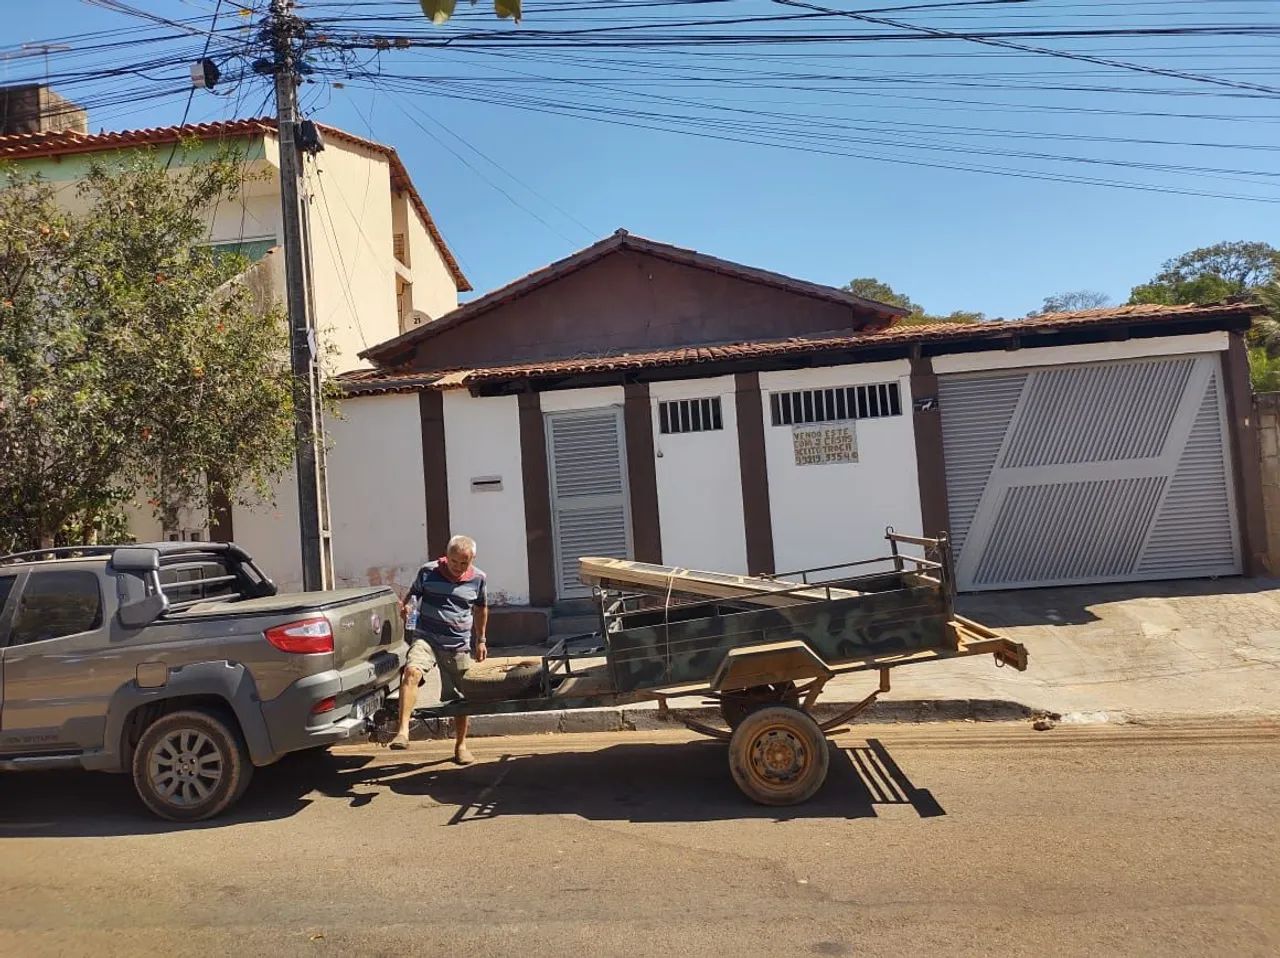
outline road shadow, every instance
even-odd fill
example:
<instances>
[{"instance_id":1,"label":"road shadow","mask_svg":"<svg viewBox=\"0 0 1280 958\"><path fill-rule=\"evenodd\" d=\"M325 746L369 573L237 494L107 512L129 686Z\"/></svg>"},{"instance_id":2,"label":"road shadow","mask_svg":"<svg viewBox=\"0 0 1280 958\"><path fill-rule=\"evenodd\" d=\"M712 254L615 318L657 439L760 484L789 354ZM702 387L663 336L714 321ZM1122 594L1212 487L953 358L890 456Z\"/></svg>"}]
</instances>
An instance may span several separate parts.
<instances>
[{"instance_id":1,"label":"road shadow","mask_svg":"<svg viewBox=\"0 0 1280 958\"><path fill-rule=\"evenodd\" d=\"M1215 579L1198 579L1025 589L967 594L957 597L957 612L994 629L1034 625L1065 626L1093 623L1102 620L1092 608L1144 598L1183 598L1201 596L1242 595L1273 591L1280 587L1280 579L1229 577Z\"/></svg>"},{"instance_id":2,"label":"road shadow","mask_svg":"<svg viewBox=\"0 0 1280 958\"><path fill-rule=\"evenodd\" d=\"M396 794L422 797L437 805L457 807L448 824L459 825L506 816L575 814L587 820L642 823L697 822L749 819L784 821L803 819L851 819L875 817L879 806L912 806L921 818L946 814L931 793L914 785L878 739L850 747L831 745L830 768L826 782L814 797L798 807L765 807L750 802L738 790L728 771L725 746L708 741L658 745L646 743L620 744L603 750L526 755L512 753L469 769L433 768L386 782Z\"/></svg>"},{"instance_id":3,"label":"road shadow","mask_svg":"<svg viewBox=\"0 0 1280 958\"><path fill-rule=\"evenodd\" d=\"M929 790L917 787L878 738L853 745L831 745L830 770L825 784L813 798L799 806L777 808L754 805L738 791L729 774L725 746L714 742L686 742L677 744L625 743L601 750L528 754L515 752L489 757L482 740L475 746L485 760L464 769L445 759L411 760L379 765L368 755L341 753L291 758L258 772L243 800L225 816L204 823L180 824L156 820L143 809L127 777L68 773L26 773L9 777L0 800L0 837L71 837L155 834L191 829L230 828L240 823L277 820L295 815L318 798L346 800L353 813L383 814L387 803L378 801L384 792L421 799L424 804L456 808L448 825L467 825L504 816L575 814L589 820L641 823L870 818L886 807L910 807L922 819L946 814Z\"/></svg>"}]
</instances>

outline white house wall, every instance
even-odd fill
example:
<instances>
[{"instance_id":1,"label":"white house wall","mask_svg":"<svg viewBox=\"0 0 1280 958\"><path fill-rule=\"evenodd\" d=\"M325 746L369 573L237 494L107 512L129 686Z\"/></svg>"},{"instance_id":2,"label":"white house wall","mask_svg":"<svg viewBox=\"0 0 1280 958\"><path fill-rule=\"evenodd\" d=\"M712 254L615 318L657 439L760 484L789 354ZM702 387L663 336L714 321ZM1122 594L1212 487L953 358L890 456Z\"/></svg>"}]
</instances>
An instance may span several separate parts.
<instances>
[{"instance_id":1,"label":"white house wall","mask_svg":"<svg viewBox=\"0 0 1280 958\"><path fill-rule=\"evenodd\" d=\"M331 140L324 151L306 162L306 184L310 196L309 213L312 230L311 251L317 328L336 354L325 359L328 366L338 372L364 365L357 353L399 334L396 300L389 163L384 157Z\"/></svg>"},{"instance_id":2,"label":"white house wall","mask_svg":"<svg viewBox=\"0 0 1280 958\"><path fill-rule=\"evenodd\" d=\"M145 496L140 494L135 500L126 504L124 509L130 534L136 542L148 542L163 541L165 538L163 526L153 507L145 501Z\"/></svg>"},{"instance_id":3,"label":"white house wall","mask_svg":"<svg viewBox=\"0 0 1280 958\"><path fill-rule=\"evenodd\" d=\"M543 413L552 412L581 410L623 405L625 396L623 386L607 386L579 389L559 390L540 393L540 405Z\"/></svg>"},{"instance_id":4,"label":"white house wall","mask_svg":"<svg viewBox=\"0 0 1280 958\"><path fill-rule=\"evenodd\" d=\"M271 239L278 245L283 245L283 234L280 225L282 212L277 180L273 171L271 181L251 181L232 198L218 203L209 213L210 225L209 234L211 244ZM263 188L269 188L270 192L264 193Z\"/></svg>"},{"instance_id":5,"label":"white house wall","mask_svg":"<svg viewBox=\"0 0 1280 958\"><path fill-rule=\"evenodd\" d=\"M920 535L922 525L907 360L795 371L761 372L760 381L771 516L776 570L784 572L886 554L885 527L891 525L899 532ZM859 385L898 381L903 415L857 420L858 463L796 466L791 426L772 426L769 395L774 392Z\"/></svg>"},{"instance_id":6,"label":"white house wall","mask_svg":"<svg viewBox=\"0 0 1280 958\"><path fill-rule=\"evenodd\" d=\"M413 286L413 307L435 320L458 307L458 293L456 281L446 265L440 250L433 241L417 211L405 198L397 198L397 203L406 206L407 238Z\"/></svg>"},{"instance_id":7,"label":"white house wall","mask_svg":"<svg viewBox=\"0 0 1280 958\"><path fill-rule=\"evenodd\" d=\"M249 552L262 570L275 581L281 592L295 592L303 589L297 494L294 470L290 469L273 486L273 499L250 506L232 504L233 537L236 543Z\"/></svg>"},{"instance_id":8,"label":"white house wall","mask_svg":"<svg viewBox=\"0 0 1280 958\"><path fill-rule=\"evenodd\" d=\"M734 376L656 383L650 385L653 424L653 435L663 562L670 565L740 573L748 572L738 442ZM663 401L720 397L723 429L719 430L665 435L660 432L658 406Z\"/></svg>"},{"instance_id":9,"label":"white house wall","mask_svg":"<svg viewBox=\"0 0 1280 958\"><path fill-rule=\"evenodd\" d=\"M326 427L332 446L327 460L335 581L338 586L391 585L402 593L411 584L414 573L428 558L419 402L417 394L394 394L382 396L352 397L342 403L342 420L330 420Z\"/></svg>"},{"instance_id":10,"label":"white house wall","mask_svg":"<svg viewBox=\"0 0 1280 958\"><path fill-rule=\"evenodd\" d=\"M444 393L443 407L448 475L448 493L451 533L472 536L478 543L477 563L489 577L490 599L495 604L528 604L530 593L518 402L515 396L476 398L461 389ZM491 480L500 480L500 489ZM474 480L490 480L477 485Z\"/></svg>"}]
</instances>

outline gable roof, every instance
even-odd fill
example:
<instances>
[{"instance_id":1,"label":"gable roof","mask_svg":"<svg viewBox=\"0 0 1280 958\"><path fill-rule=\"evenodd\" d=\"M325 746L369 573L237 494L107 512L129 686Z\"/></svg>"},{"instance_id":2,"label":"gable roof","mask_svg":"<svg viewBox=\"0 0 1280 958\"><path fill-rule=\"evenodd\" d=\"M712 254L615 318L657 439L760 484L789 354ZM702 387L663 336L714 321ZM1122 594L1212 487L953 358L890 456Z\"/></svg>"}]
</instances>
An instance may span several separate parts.
<instances>
[{"instance_id":1,"label":"gable roof","mask_svg":"<svg viewBox=\"0 0 1280 958\"><path fill-rule=\"evenodd\" d=\"M276 134L276 122L273 117L237 119L205 123L86 134L70 131L51 131L0 136L0 159L17 160L173 143L190 138L213 140ZM317 128L328 137L354 145L384 156L389 164L392 190L406 193L440 253L459 291L471 291L472 287L441 234L396 150L390 146L363 138L326 124L316 123Z\"/></svg>"},{"instance_id":2,"label":"gable roof","mask_svg":"<svg viewBox=\"0 0 1280 958\"><path fill-rule=\"evenodd\" d=\"M905 309L863 298L846 291L717 258L704 253L659 242L632 234L620 228L613 234L567 257L547 265L460 307L440 318L362 351L359 355L377 362L389 363L419 343L504 304L512 301L619 250L632 250L674 262L858 309L872 314L868 327L885 326L910 312Z\"/></svg>"},{"instance_id":3,"label":"gable roof","mask_svg":"<svg viewBox=\"0 0 1280 958\"><path fill-rule=\"evenodd\" d=\"M617 353L443 372L396 372L384 369L360 369L336 377L347 395L366 395L466 388L518 380L561 379L565 377L750 361L761 363L803 356L827 357L827 365L856 361L856 353L896 346L930 346L929 354L978 349L1006 349L1021 339L1022 347L1033 345L1022 338L1095 328L1101 336L1108 329L1124 327L1141 336L1144 328L1175 322L1180 329L1193 331L1206 321L1219 328L1246 328L1253 317L1265 309L1256 303L1220 303L1204 305L1161 306L1148 304L973 323L944 323L896 326L834 337L800 337L783 340L742 342ZM1159 328L1144 335L1163 334ZM691 372L690 376L715 374Z\"/></svg>"}]
</instances>

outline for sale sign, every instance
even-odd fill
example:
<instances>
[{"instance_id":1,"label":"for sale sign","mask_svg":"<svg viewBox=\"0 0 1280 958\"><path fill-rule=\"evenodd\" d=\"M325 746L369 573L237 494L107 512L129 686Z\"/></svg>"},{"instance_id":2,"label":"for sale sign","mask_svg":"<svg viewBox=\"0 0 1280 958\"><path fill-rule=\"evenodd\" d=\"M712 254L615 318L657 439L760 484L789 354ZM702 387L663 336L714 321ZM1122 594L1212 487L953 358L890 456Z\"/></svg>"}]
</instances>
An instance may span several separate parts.
<instances>
[{"instance_id":1,"label":"for sale sign","mask_svg":"<svg viewBox=\"0 0 1280 958\"><path fill-rule=\"evenodd\" d=\"M795 463L799 466L858 462L858 456L855 426L853 421L792 426Z\"/></svg>"}]
</instances>

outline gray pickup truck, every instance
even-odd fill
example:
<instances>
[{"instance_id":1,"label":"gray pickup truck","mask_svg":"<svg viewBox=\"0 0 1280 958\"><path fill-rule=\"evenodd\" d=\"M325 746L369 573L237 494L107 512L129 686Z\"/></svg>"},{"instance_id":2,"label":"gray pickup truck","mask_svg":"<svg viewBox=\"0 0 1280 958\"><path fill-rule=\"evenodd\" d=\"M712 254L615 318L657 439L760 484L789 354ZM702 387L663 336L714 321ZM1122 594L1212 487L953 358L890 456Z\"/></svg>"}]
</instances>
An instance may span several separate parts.
<instances>
[{"instance_id":1,"label":"gray pickup truck","mask_svg":"<svg viewBox=\"0 0 1280 958\"><path fill-rule=\"evenodd\" d=\"M131 774L139 796L151 811L170 820L195 821L219 814L243 795L255 766L269 765L288 753L327 746L365 732L368 717L379 708L398 677L406 646L395 593L385 586L282 595L245 552L231 543L168 542L142 545L65 548L0 557L0 770L75 768Z\"/></svg>"}]
</instances>

